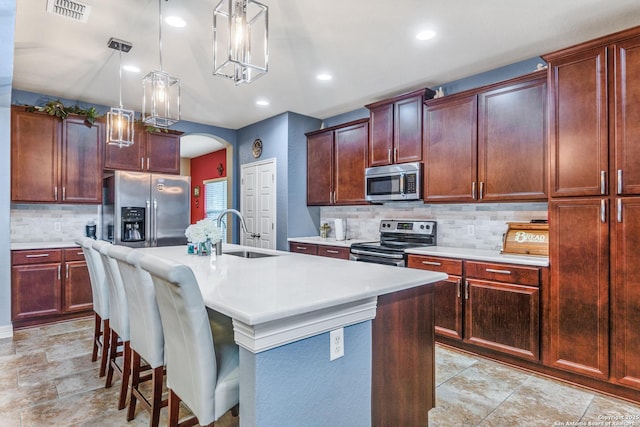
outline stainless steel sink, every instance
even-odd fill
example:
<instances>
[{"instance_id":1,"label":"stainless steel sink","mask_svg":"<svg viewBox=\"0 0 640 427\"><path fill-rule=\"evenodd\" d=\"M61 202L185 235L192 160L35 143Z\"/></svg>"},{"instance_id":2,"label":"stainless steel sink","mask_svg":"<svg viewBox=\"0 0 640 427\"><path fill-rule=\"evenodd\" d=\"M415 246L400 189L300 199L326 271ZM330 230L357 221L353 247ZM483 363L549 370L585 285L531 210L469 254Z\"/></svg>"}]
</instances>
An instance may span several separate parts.
<instances>
[{"instance_id":1,"label":"stainless steel sink","mask_svg":"<svg viewBox=\"0 0 640 427\"><path fill-rule=\"evenodd\" d=\"M267 257L278 256L275 254L271 254L267 253L257 252L246 250L241 250L239 251L235 251L225 252L222 254L236 256L244 258L262 258Z\"/></svg>"}]
</instances>

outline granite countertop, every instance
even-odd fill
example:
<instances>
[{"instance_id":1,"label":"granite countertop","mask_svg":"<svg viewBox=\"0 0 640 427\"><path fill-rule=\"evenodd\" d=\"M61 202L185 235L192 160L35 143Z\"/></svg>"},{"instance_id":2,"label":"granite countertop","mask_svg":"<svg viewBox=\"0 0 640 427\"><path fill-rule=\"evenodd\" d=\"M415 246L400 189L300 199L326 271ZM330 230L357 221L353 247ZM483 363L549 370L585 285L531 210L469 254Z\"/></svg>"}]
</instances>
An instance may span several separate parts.
<instances>
[{"instance_id":1,"label":"granite countertop","mask_svg":"<svg viewBox=\"0 0 640 427\"><path fill-rule=\"evenodd\" d=\"M516 264L545 267L549 267L549 258L541 256L514 255L508 254L502 254L497 251L463 248L436 246L426 247L410 249L406 250L407 253L420 255L435 256L472 260Z\"/></svg>"},{"instance_id":2,"label":"granite countertop","mask_svg":"<svg viewBox=\"0 0 640 427\"><path fill-rule=\"evenodd\" d=\"M349 239L338 241L333 237L323 238L319 236L310 236L306 237L294 237L288 238L288 242L294 242L312 244L332 246L343 247L350 247L352 244L357 243L373 241L375 239Z\"/></svg>"},{"instance_id":3,"label":"granite countertop","mask_svg":"<svg viewBox=\"0 0 640 427\"><path fill-rule=\"evenodd\" d=\"M48 249L63 248L78 247L79 245L72 241L60 241L56 242L11 242L10 249L13 250L27 250Z\"/></svg>"}]
</instances>

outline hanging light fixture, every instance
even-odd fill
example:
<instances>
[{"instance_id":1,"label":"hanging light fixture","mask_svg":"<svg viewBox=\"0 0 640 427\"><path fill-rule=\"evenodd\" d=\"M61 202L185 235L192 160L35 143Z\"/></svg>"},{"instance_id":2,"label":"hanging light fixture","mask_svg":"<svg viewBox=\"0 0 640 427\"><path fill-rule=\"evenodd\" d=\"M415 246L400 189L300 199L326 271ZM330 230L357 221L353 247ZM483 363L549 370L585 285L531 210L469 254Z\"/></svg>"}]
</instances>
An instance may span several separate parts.
<instances>
[{"instance_id":1,"label":"hanging light fixture","mask_svg":"<svg viewBox=\"0 0 640 427\"><path fill-rule=\"evenodd\" d=\"M168 127L174 124L180 120L180 79L170 76L167 72L163 71L162 54L162 0L159 0L159 48L160 70L148 73L143 79L143 84L144 94L143 98L142 121L147 124L158 127Z\"/></svg>"},{"instance_id":2,"label":"hanging light fixture","mask_svg":"<svg viewBox=\"0 0 640 427\"><path fill-rule=\"evenodd\" d=\"M123 108L122 99L122 52L129 52L132 47L131 43L113 38L108 41L108 47L119 51L119 107L112 107L107 114L106 142L110 145L116 145L120 147L127 147L134 144L134 111Z\"/></svg>"},{"instance_id":3,"label":"hanging light fixture","mask_svg":"<svg viewBox=\"0 0 640 427\"><path fill-rule=\"evenodd\" d=\"M268 69L268 6L252 0L221 0L213 10L213 74L233 80L235 84L250 83L267 73Z\"/></svg>"}]
</instances>

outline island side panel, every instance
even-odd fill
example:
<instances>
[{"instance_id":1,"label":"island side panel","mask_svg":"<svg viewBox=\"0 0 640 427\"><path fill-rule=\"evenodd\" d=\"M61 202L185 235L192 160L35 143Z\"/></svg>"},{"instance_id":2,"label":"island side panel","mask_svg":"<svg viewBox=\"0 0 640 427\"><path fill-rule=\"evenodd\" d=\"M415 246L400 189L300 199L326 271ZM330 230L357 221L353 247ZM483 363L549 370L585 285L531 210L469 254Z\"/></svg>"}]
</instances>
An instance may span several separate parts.
<instances>
[{"instance_id":1,"label":"island side panel","mask_svg":"<svg viewBox=\"0 0 640 427\"><path fill-rule=\"evenodd\" d=\"M344 327L344 356L329 362L330 341L328 332L258 353L253 353L244 348L240 347L240 427L300 426L311 427L338 426L371 427L371 320Z\"/></svg>"},{"instance_id":2,"label":"island side panel","mask_svg":"<svg viewBox=\"0 0 640 427\"><path fill-rule=\"evenodd\" d=\"M430 284L386 295L379 296L376 317L372 322L372 427L401 426L428 426L428 411L435 406L435 370L434 366L435 352L434 311L434 284Z\"/></svg>"}]
</instances>

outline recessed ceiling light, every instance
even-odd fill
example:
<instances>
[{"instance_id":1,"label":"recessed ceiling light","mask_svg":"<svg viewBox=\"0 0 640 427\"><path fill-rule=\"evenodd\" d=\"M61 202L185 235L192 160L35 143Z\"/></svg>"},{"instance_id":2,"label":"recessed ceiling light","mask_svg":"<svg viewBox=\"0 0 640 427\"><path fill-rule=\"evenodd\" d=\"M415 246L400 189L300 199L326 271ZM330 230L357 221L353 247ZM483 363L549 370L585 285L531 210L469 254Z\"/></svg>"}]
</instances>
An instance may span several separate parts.
<instances>
[{"instance_id":1,"label":"recessed ceiling light","mask_svg":"<svg viewBox=\"0 0 640 427\"><path fill-rule=\"evenodd\" d=\"M269 105L269 101L265 99L260 99L256 101L256 105L263 106L267 106Z\"/></svg>"},{"instance_id":2,"label":"recessed ceiling light","mask_svg":"<svg viewBox=\"0 0 640 427\"><path fill-rule=\"evenodd\" d=\"M169 17L165 18L165 22L169 25L174 27L181 28L186 26L186 22L181 18L177 16L167 16Z\"/></svg>"},{"instance_id":3,"label":"recessed ceiling light","mask_svg":"<svg viewBox=\"0 0 640 427\"><path fill-rule=\"evenodd\" d=\"M139 73L141 71L139 67L132 65L124 65L122 68L126 71L135 73Z\"/></svg>"},{"instance_id":4,"label":"recessed ceiling light","mask_svg":"<svg viewBox=\"0 0 640 427\"><path fill-rule=\"evenodd\" d=\"M332 80L332 75L331 75L327 73L321 73L317 75L316 78L321 81L327 81Z\"/></svg>"},{"instance_id":5,"label":"recessed ceiling light","mask_svg":"<svg viewBox=\"0 0 640 427\"><path fill-rule=\"evenodd\" d=\"M436 36L436 32L431 30L424 30L426 31L422 31L416 34L416 39L421 40L428 40L433 38Z\"/></svg>"}]
</instances>

